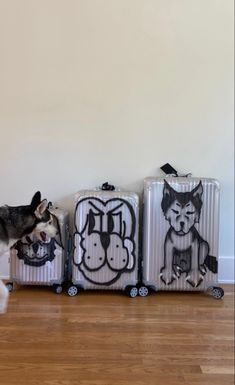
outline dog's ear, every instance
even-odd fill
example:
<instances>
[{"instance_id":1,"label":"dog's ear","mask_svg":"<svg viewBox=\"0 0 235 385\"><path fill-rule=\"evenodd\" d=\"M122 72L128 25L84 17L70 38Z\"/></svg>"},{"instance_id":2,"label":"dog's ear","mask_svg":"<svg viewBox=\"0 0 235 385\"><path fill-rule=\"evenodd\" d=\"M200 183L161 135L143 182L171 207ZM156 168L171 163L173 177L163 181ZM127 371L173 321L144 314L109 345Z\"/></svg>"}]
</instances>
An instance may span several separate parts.
<instances>
[{"instance_id":1,"label":"dog's ear","mask_svg":"<svg viewBox=\"0 0 235 385\"><path fill-rule=\"evenodd\" d=\"M40 204L41 200L41 195L40 191L37 191L34 195L33 197L30 205L33 211L36 210L37 206Z\"/></svg>"},{"instance_id":2,"label":"dog's ear","mask_svg":"<svg viewBox=\"0 0 235 385\"><path fill-rule=\"evenodd\" d=\"M48 203L46 199L44 199L37 207L35 211L34 212L35 216L39 219L41 219L43 215L43 214L47 209L47 207Z\"/></svg>"},{"instance_id":3,"label":"dog's ear","mask_svg":"<svg viewBox=\"0 0 235 385\"><path fill-rule=\"evenodd\" d=\"M198 185L191 191L191 195L192 194L194 198L198 196L199 199L203 198L202 197L203 191L202 182L200 181Z\"/></svg>"},{"instance_id":4,"label":"dog's ear","mask_svg":"<svg viewBox=\"0 0 235 385\"><path fill-rule=\"evenodd\" d=\"M170 186L166 180L164 180L163 194L162 199L161 205L164 215L165 215L169 207L175 198L176 196L176 191Z\"/></svg>"}]
</instances>

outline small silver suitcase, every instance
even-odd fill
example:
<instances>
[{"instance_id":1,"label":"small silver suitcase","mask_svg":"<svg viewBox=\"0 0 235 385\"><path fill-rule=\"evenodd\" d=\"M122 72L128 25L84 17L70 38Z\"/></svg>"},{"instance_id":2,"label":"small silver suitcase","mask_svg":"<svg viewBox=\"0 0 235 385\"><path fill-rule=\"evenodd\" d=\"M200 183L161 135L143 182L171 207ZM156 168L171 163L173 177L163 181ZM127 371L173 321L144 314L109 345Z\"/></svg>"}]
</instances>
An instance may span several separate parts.
<instances>
[{"instance_id":1,"label":"small silver suitcase","mask_svg":"<svg viewBox=\"0 0 235 385\"><path fill-rule=\"evenodd\" d=\"M139 293L137 288L139 264L138 259L138 227L139 201L138 197L135 193L118 191L106 183L102 187L102 189L80 191L76 194L75 201L75 209L74 224L75 228L74 237L74 249L72 263L72 283L68 289L68 294L71 296L77 295L79 289L125 290L130 297L134 297Z\"/></svg>"},{"instance_id":2,"label":"small silver suitcase","mask_svg":"<svg viewBox=\"0 0 235 385\"><path fill-rule=\"evenodd\" d=\"M68 263L68 249L69 227L69 213L53 206L49 208L50 212L56 216L60 230L60 234L54 238L49 238L44 242L40 242L31 235L23 238L17 243L15 247L11 249L10 258L10 282L7 283L8 290L12 291L14 282L19 284L28 285L39 285L52 286L54 291L59 295L62 291L62 283L64 282L66 274L66 266Z\"/></svg>"},{"instance_id":3,"label":"small silver suitcase","mask_svg":"<svg viewBox=\"0 0 235 385\"><path fill-rule=\"evenodd\" d=\"M216 286L218 277L218 241L219 219L219 198L220 188L217 180L206 178L201 178L168 176L158 178L150 177L144 180L144 209L143 232L143 275L142 280L145 286L158 290L166 290L203 291L211 288L212 293L215 298L221 298L224 294L223 289Z\"/></svg>"}]
</instances>

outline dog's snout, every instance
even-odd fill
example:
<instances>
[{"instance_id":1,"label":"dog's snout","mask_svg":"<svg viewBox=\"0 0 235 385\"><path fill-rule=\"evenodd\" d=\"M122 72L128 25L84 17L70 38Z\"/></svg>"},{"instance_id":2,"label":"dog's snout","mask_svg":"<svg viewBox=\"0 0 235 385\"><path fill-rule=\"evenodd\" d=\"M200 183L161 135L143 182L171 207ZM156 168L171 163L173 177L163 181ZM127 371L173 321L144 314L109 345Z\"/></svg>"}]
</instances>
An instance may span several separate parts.
<instances>
[{"instance_id":1,"label":"dog's snout","mask_svg":"<svg viewBox=\"0 0 235 385\"><path fill-rule=\"evenodd\" d=\"M183 229L185 224L182 220L180 223L181 228Z\"/></svg>"},{"instance_id":2,"label":"dog's snout","mask_svg":"<svg viewBox=\"0 0 235 385\"><path fill-rule=\"evenodd\" d=\"M103 248L105 249L103 250L107 250L107 249L110 243L110 235L106 232L104 232L100 234L101 243Z\"/></svg>"}]
</instances>

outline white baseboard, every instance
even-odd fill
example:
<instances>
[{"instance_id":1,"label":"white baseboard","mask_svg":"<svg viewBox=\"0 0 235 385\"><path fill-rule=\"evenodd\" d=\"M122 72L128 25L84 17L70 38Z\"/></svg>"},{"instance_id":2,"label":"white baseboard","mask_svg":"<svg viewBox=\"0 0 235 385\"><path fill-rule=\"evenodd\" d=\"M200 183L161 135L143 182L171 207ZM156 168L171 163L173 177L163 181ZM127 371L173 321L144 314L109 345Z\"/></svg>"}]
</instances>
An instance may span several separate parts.
<instances>
[{"instance_id":1,"label":"white baseboard","mask_svg":"<svg viewBox=\"0 0 235 385\"><path fill-rule=\"evenodd\" d=\"M221 256L219 259L219 274L218 279L220 283L230 284L234 284L235 282L234 260L234 257L232 256Z\"/></svg>"},{"instance_id":2,"label":"white baseboard","mask_svg":"<svg viewBox=\"0 0 235 385\"><path fill-rule=\"evenodd\" d=\"M219 274L218 279L219 283L229 284L233 284L235 283L234 264L234 257L232 256L222 256L220 257L219 258ZM8 259L6 258L5 260L1 258L0 269L0 279L7 280L9 279L9 275Z\"/></svg>"}]
</instances>

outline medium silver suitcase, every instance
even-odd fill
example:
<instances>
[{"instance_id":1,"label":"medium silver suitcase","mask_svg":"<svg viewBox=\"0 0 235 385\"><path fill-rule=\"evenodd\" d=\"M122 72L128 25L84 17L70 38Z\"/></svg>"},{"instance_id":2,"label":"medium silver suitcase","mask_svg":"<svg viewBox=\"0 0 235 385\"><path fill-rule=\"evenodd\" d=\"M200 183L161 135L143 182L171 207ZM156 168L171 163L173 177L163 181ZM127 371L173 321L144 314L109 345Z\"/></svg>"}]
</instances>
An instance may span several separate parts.
<instances>
[{"instance_id":1,"label":"medium silver suitcase","mask_svg":"<svg viewBox=\"0 0 235 385\"><path fill-rule=\"evenodd\" d=\"M150 287L156 290L166 290L203 291L211 288L214 297L221 298L224 294L222 289L216 286L218 278L218 241L219 219L219 198L220 188L217 180L206 178L180 177L168 176L158 178L150 177L144 180L144 208L143 231L143 282L146 287Z\"/></svg>"},{"instance_id":2,"label":"medium silver suitcase","mask_svg":"<svg viewBox=\"0 0 235 385\"><path fill-rule=\"evenodd\" d=\"M59 294L62 292L62 283L64 282L66 273L66 266L68 262L69 217L68 212L52 206L49 209L51 213L55 215L58 221L60 232L55 238L49 238L44 242L40 242L31 235L23 238L17 243L15 247L11 249L10 258L10 282L7 283L8 290L12 291L14 282L19 284L30 285L39 285L52 286L55 292Z\"/></svg>"},{"instance_id":3,"label":"medium silver suitcase","mask_svg":"<svg viewBox=\"0 0 235 385\"><path fill-rule=\"evenodd\" d=\"M74 249L72 263L72 283L68 289L68 294L71 296L77 295L79 289L126 290L129 296L134 297L138 294L138 290L136 286L138 282L138 224L139 202L138 196L135 193L113 190L114 187L107 184L103 184L102 189L80 191L76 194L75 201L75 205L74 224L75 228L74 237Z\"/></svg>"}]
</instances>

